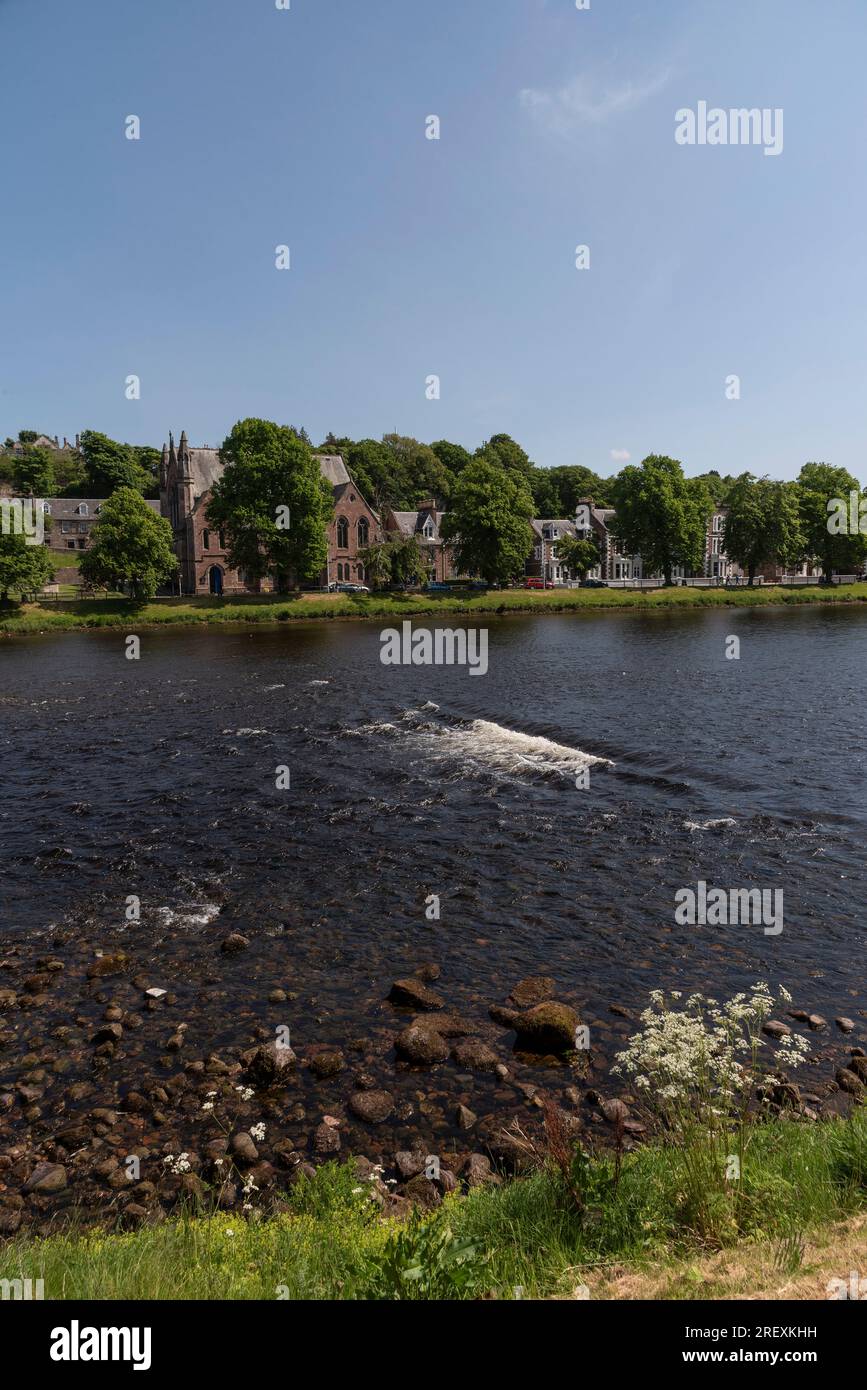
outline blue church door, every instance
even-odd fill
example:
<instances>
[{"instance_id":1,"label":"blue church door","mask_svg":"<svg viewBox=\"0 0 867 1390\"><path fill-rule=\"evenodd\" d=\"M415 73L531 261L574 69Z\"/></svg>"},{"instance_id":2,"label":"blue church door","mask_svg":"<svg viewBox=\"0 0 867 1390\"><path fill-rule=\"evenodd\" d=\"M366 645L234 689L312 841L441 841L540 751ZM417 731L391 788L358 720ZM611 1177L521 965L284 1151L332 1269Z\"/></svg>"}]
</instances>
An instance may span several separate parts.
<instances>
[{"instance_id":1,"label":"blue church door","mask_svg":"<svg viewBox=\"0 0 867 1390\"><path fill-rule=\"evenodd\" d=\"M209 587L211 595L221 596L223 592L223 574L221 569L216 566L212 566L209 572Z\"/></svg>"}]
</instances>

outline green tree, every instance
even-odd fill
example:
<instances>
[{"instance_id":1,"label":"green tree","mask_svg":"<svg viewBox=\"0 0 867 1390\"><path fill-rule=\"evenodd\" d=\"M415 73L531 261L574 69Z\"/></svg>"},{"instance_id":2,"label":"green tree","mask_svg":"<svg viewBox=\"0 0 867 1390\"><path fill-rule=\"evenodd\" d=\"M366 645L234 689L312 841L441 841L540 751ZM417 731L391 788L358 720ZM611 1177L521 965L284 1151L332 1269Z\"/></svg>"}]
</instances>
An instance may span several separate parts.
<instances>
[{"instance_id":1,"label":"green tree","mask_svg":"<svg viewBox=\"0 0 867 1390\"><path fill-rule=\"evenodd\" d=\"M11 533L0 533L0 599L6 603L11 592L16 592L22 600L36 595L42 587L53 579L54 569L48 550L41 544L28 544L24 535Z\"/></svg>"},{"instance_id":2,"label":"green tree","mask_svg":"<svg viewBox=\"0 0 867 1390\"><path fill-rule=\"evenodd\" d=\"M506 471L518 475L526 484L530 482L533 465L523 448L507 434L496 434L478 448L476 452L476 458L482 458Z\"/></svg>"},{"instance_id":3,"label":"green tree","mask_svg":"<svg viewBox=\"0 0 867 1390\"><path fill-rule=\"evenodd\" d=\"M756 572L762 565L778 561L784 564L796 562L803 548L797 489L791 484L772 481L766 478L758 479L745 471L727 491L727 513L723 527L723 547L726 554L747 572L749 586L753 586Z\"/></svg>"},{"instance_id":4,"label":"green tree","mask_svg":"<svg viewBox=\"0 0 867 1390\"><path fill-rule=\"evenodd\" d=\"M453 479L456 479L471 460L472 456L469 451L460 445L446 440L439 440L431 443L430 448Z\"/></svg>"},{"instance_id":5,"label":"green tree","mask_svg":"<svg viewBox=\"0 0 867 1390\"><path fill-rule=\"evenodd\" d=\"M120 443L99 432L87 430L82 433L80 442L86 473L87 483L95 497L107 497L120 488L133 488L143 495L152 485L153 480L137 458L135 449L128 445Z\"/></svg>"},{"instance_id":6,"label":"green tree","mask_svg":"<svg viewBox=\"0 0 867 1390\"><path fill-rule=\"evenodd\" d=\"M590 538L584 539L567 535L558 541L556 547L558 559L569 571L583 579L590 570L600 563L600 554L597 542Z\"/></svg>"},{"instance_id":7,"label":"green tree","mask_svg":"<svg viewBox=\"0 0 867 1390\"><path fill-rule=\"evenodd\" d=\"M831 506L834 502L843 503L848 513L851 492L857 494L856 510L860 509L861 489L856 479L844 469L821 462L808 462L802 467L797 482L804 558L820 563L824 580L830 581L835 571L843 573L861 572L867 552L867 537L859 530L834 532Z\"/></svg>"},{"instance_id":8,"label":"green tree","mask_svg":"<svg viewBox=\"0 0 867 1390\"><path fill-rule=\"evenodd\" d=\"M454 484L453 476L430 447L413 438L392 434L383 435L382 442L394 461L394 472L404 483L404 500L401 505L411 508L428 498L448 501Z\"/></svg>"},{"instance_id":9,"label":"green tree","mask_svg":"<svg viewBox=\"0 0 867 1390\"><path fill-rule=\"evenodd\" d=\"M80 575L88 585L120 590L126 588L134 599L143 602L153 597L159 587L174 575L178 566L172 543L172 530L169 522L154 511L136 488L120 487L103 504L98 521L93 529L90 547L81 558Z\"/></svg>"},{"instance_id":10,"label":"green tree","mask_svg":"<svg viewBox=\"0 0 867 1390\"><path fill-rule=\"evenodd\" d=\"M333 516L333 490L322 477L314 452L288 427L251 417L236 424L220 450L226 470L214 486L207 514L211 525L226 532L230 565L258 577L272 575L280 593L316 577L326 565L328 550L326 529Z\"/></svg>"},{"instance_id":11,"label":"green tree","mask_svg":"<svg viewBox=\"0 0 867 1390\"><path fill-rule=\"evenodd\" d=\"M629 552L641 554L646 574L661 573L667 585L672 584L672 571L677 565L693 572L701 567L705 553L707 520L711 510L711 502L702 483L684 477L681 463L666 456L650 455L639 466L629 465L618 475L613 489L616 512L610 527Z\"/></svg>"},{"instance_id":12,"label":"green tree","mask_svg":"<svg viewBox=\"0 0 867 1390\"><path fill-rule=\"evenodd\" d=\"M373 588L378 589L386 587L392 578L391 555L391 545L387 542L375 542L359 551L359 555L365 567L365 573Z\"/></svg>"},{"instance_id":13,"label":"green tree","mask_svg":"<svg viewBox=\"0 0 867 1390\"><path fill-rule=\"evenodd\" d=\"M56 483L54 452L44 447L26 447L23 453L15 458L14 467L14 481L16 489L20 494L30 497L46 498L54 495Z\"/></svg>"},{"instance_id":14,"label":"green tree","mask_svg":"<svg viewBox=\"0 0 867 1390\"><path fill-rule=\"evenodd\" d=\"M424 551L416 535L408 536L396 535L389 540L391 572L393 581L398 584L411 585L422 583L427 579L428 571Z\"/></svg>"},{"instance_id":15,"label":"green tree","mask_svg":"<svg viewBox=\"0 0 867 1390\"><path fill-rule=\"evenodd\" d=\"M479 574L489 583L506 582L521 573L533 542L533 534L529 523L534 513L533 499L527 483L514 471L507 471L484 457L478 457L464 469L457 482L449 512L443 518L440 528L443 539L453 544L458 571L467 574Z\"/></svg>"}]
</instances>

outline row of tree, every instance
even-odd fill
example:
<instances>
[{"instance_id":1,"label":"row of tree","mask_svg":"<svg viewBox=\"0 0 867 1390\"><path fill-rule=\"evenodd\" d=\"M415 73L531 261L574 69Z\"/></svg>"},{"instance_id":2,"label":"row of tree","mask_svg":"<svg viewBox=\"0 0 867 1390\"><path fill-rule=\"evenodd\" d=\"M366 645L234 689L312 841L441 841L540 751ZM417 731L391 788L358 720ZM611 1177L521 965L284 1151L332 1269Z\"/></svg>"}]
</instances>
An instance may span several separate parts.
<instances>
[{"instance_id":1,"label":"row of tree","mask_svg":"<svg viewBox=\"0 0 867 1390\"><path fill-rule=\"evenodd\" d=\"M253 577L273 577L279 591L316 580L328 560L327 528L333 517L332 490L322 477L313 449L303 430L249 418L236 424L221 446L224 471L214 487L208 510L209 523L226 535L229 564ZM754 478L749 472L725 481L726 518L722 538L723 549L752 579L765 564L815 560L826 574L861 571L867 557L867 538L859 529L829 525L829 504L855 496L858 516L862 494L858 482L844 470L822 463L807 463L794 484ZM453 549L458 572L502 584L521 576L534 539L530 522L534 515L572 517L581 497L594 494L592 487L581 488L572 505L540 510L533 488L532 466L514 441L499 435L471 457L451 459L450 499L439 531ZM709 517L721 499L705 478L686 478L677 459L651 454L639 465L628 465L609 483L607 500L617 511L609 526L627 553L640 553L646 573L659 573L670 583L675 569L703 572ZM100 435L82 441L104 481L114 481L80 568L88 584L151 597L177 570L170 525L145 505L141 487L122 473L128 462ZM374 584L417 582L427 573L422 551L416 539L395 536L369 546L364 557ZM564 538L558 544L561 561L580 575L599 558L594 542ZM10 558L6 572L0 555L0 593L22 586L3 577L37 561L19 555L24 543L21 537L2 537ZM353 445L329 437L324 447L343 450L360 490L368 491L363 473L353 468Z\"/></svg>"},{"instance_id":2,"label":"row of tree","mask_svg":"<svg viewBox=\"0 0 867 1390\"><path fill-rule=\"evenodd\" d=\"M160 451L149 446L138 446L118 442L97 431L86 431L80 436L79 448L53 448L36 442L39 437L34 430L21 430L17 442L7 437L4 452L0 457L0 476L13 487L17 495L41 498L54 497L90 497L107 498L118 488L129 487L150 498L158 497Z\"/></svg>"}]
</instances>

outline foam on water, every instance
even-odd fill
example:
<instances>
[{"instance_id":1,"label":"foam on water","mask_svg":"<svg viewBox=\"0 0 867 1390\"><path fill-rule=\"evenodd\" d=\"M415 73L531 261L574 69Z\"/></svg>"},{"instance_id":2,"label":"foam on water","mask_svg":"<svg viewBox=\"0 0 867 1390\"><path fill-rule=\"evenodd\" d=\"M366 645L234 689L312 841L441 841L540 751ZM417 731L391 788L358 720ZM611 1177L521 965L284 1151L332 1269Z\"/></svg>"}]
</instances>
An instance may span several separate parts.
<instances>
[{"instance_id":1,"label":"foam on water","mask_svg":"<svg viewBox=\"0 0 867 1390\"><path fill-rule=\"evenodd\" d=\"M392 736L404 734L423 744L428 756L457 763L463 770L486 769L517 776L532 774L550 776L573 776L591 766L613 766L611 760L547 738L514 730L490 720L478 719L470 721L432 721L419 716L438 712L438 707L429 702L419 710L406 710L398 723L382 721L364 726L357 733Z\"/></svg>"}]
</instances>

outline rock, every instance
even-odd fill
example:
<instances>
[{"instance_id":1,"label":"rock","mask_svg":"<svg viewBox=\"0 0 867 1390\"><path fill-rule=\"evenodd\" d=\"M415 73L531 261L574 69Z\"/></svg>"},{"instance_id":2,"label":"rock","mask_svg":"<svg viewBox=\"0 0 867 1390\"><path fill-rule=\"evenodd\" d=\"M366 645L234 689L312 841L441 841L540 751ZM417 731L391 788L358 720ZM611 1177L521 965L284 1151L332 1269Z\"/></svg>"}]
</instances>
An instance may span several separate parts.
<instances>
[{"instance_id":1,"label":"rock","mask_svg":"<svg viewBox=\"0 0 867 1390\"><path fill-rule=\"evenodd\" d=\"M223 941L220 948L222 953L228 955L236 954L243 951L248 948L250 944L249 939L237 932L233 932L226 938Z\"/></svg>"},{"instance_id":2,"label":"rock","mask_svg":"<svg viewBox=\"0 0 867 1390\"><path fill-rule=\"evenodd\" d=\"M394 1100L390 1093L383 1091L364 1091L353 1094L349 1101L349 1109L357 1117L369 1124L379 1124L388 1119L394 1109Z\"/></svg>"},{"instance_id":3,"label":"rock","mask_svg":"<svg viewBox=\"0 0 867 1390\"><path fill-rule=\"evenodd\" d=\"M122 972L127 962L127 956L121 952L113 955L103 955L90 964L86 972L89 979L95 979Z\"/></svg>"},{"instance_id":4,"label":"rock","mask_svg":"<svg viewBox=\"0 0 867 1390\"><path fill-rule=\"evenodd\" d=\"M628 1108L622 1100L618 1099L602 1100L600 1107L602 1113L607 1122L613 1126L624 1125L629 1116Z\"/></svg>"},{"instance_id":5,"label":"rock","mask_svg":"<svg viewBox=\"0 0 867 1390\"><path fill-rule=\"evenodd\" d=\"M556 984L552 978L541 976L529 976L519 982L512 991L510 995L510 1001L520 1008L527 1008L553 998L556 991Z\"/></svg>"},{"instance_id":6,"label":"rock","mask_svg":"<svg viewBox=\"0 0 867 1390\"><path fill-rule=\"evenodd\" d=\"M43 1162L37 1164L21 1191L25 1193L51 1194L64 1190L67 1186L67 1172L65 1167L59 1164L48 1162Z\"/></svg>"},{"instance_id":7,"label":"rock","mask_svg":"<svg viewBox=\"0 0 867 1390\"><path fill-rule=\"evenodd\" d=\"M273 990L269 993L268 1000L271 1003L282 1003L286 1002L288 997L285 991L279 988Z\"/></svg>"},{"instance_id":8,"label":"rock","mask_svg":"<svg viewBox=\"0 0 867 1390\"><path fill-rule=\"evenodd\" d=\"M793 1109L800 1112L803 1107L803 1103L799 1088L794 1083L780 1082L773 1086L769 1093L769 1100L781 1109Z\"/></svg>"},{"instance_id":9,"label":"rock","mask_svg":"<svg viewBox=\"0 0 867 1390\"><path fill-rule=\"evenodd\" d=\"M411 1179L406 1185L404 1190L405 1196L415 1204L425 1210L431 1210L440 1204L441 1198L438 1190L432 1181L420 1175Z\"/></svg>"},{"instance_id":10,"label":"rock","mask_svg":"<svg viewBox=\"0 0 867 1390\"><path fill-rule=\"evenodd\" d=\"M475 1153L469 1156L463 1171L463 1175L469 1187L471 1188L493 1183L499 1184L500 1180L492 1171L490 1160L484 1154Z\"/></svg>"},{"instance_id":11,"label":"rock","mask_svg":"<svg viewBox=\"0 0 867 1390\"><path fill-rule=\"evenodd\" d=\"M546 1001L535 1006L525 1013L520 1014L514 1026L517 1032L516 1049L543 1054L551 1053L558 1054L574 1050L576 1031L580 1025L578 1015L570 1006L554 1001Z\"/></svg>"},{"instance_id":12,"label":"rock","mask_svg":"<svg viewBox=\"0 0 867 1390\"><path fill-rule=\"evenodd\" d=\"M852 1071L863 1083L867 1084L867 1059L862 1055L854 1054L850 1061L848 1069Z\"/></svg>"},{"instance_id":13,"label":"rock","mask_svg":"<svg viewBox=\"0 0 867 1390\"><path fill-rule=\"evenodd\" d=\"M265 1088L273 1085L286 1075L297 1059L293 1048L272 1042L244 1055L247 1074L256 1085Z\"/></svg>"},{"instance_id":14,"label":"rock","mask_svg":"<svg viewBox=\"0 0 867 1390\"><path fill-rule=\"evenodd\" d=\"M11 1236L17 1233L20 1227L22 1219L22 1212L19 1210L5 1209L0 1209L0 1236Z\"/></svg>"},{"instance_id":15,"label":"rock","mask_svg":"<svg viewBox=\"0 0 867 1390\"><path fill-rule=\"evenodd\" d=\"M445 1002L442 998L429 988L418 977L407 977L393 983L388 997L391 1002L398 1005L411 1007L423 1011L435 1011L444 1008Z\"/></svg>"},{"instance_id":16,"label":"rock","mask_svg":"<svg viewBox=\"0 0 867 1390\"><path fill-rule=\"evenodd\" d=\"M827 1020L818 1014L812 1014L808 1016L807 1021L809 1028L814 1031L819 1031L827 1026Z\"/></svg>"},{"instance_id":17,"label":"rock","mask_svg":"<svg viewBox=\"0 0 867 1390\"><path fill-rule=\"evenodd\" d=\"M762 1032L768 1036L775 1039L781 1039L791 1035L791 1029L783 1022L776 1020L768 1020L762 1027Z\"/></svg>"},{"instance_id":18,"label":"rock","mask_svg":"<svg viewBox=\"0 0 867 1390\"><path fill-rule=\"evenodd\" d=\"M449 1052L448 1045L437 1029L429 1023L416 1022L407 1026L395 1039L395 1049L399 1057L415 1064L429 1066L447 1059Z\"/></svg>"},{"instance_id":19,"label":"rock","mask_svg":"<svg viewBox=\"0 0 867 1390\"><path fill-rule=\"evenodd\" d=\"M427 983L435 982L441 976L441 967L435 963L426 963L417 968L413 973L417 978Z\"/></svg>"},{"instance_id":20,"label":"rock","mask_svg":"<svg viewBox=\"0 0 867 1390\"><path fill-rule=\"evenodd\" d=\"M342 1053L338 1051L330 1051L317 1054L308 1063L309 1069L316 1077L323 1079L334 1076L344 1069L344 1059Z\"/></svg>"},{"instance_id":21,"label":"rock","mask_svg":"<svg viewBox=\"0 0 867 1390\"><path fill-rule=\"evenodd\" d=\"M145 990L144 993L148 998L156 1000L161 998L166 995L167 991L164 989L157 987L153 987Z\"/></svg>"},{"instance_id":22,"label":"rock","mask_svg":"<svg viewBox=\"0 0 867 1390\"><path fill-rule=\"evenodd\" d=\"M250 1134L242 1131L232 1136L229 1147L233 1155L247 1163L255 1163L259 1156L258 1151Z\"/></svg>"},{"instance_id":23,"label":"rock","mask_svg":"<svg viewBox=\"0 0 867 1390\"><path fill-rule=\"evenodd\" d=\"M455 1116L455 1122L458 1128L465 1131L470 1129L477 1123L477 1116L474 1112L461 1103L457 1108Z\"/></svg>"},{"instance_id":24,"label":"rock","mask_svg":"<svg viewBox=\"0 0 867 1390\"><path fill-rule=\"evenodd\" d=\"M865 1089L864 1085L854 1071L844 1068L839 1068L835 1073L835 1079L842 1090L860 1099L864 1094Z\"/></svg>"},{"instance_id":25,"label":"rock","mask_svg":"<svg viewBox=\"0 0 867 1390\"><path fill-rule=\"evenodd\" d=\"M8 989L0 990L0 1010L4 1010L13 1008L17 1001L17 994L13 991Z\"/></svg>"},{"instance_id":26,"label":"rock","mask_svg":"<svg viewBox=\"0 0 867 1390\"><path fill-rule=\"evenodd\" d=\"M844 1033L850 1033L854 1031L856 1026L853 1020L850 1018L844 1016L835 1018L835 1025Z\"/></svg>"},{"instance_id":27,"label":"rock","mask_svg":"<svg viewBox=\"0 0 867 1390\"><path fill-rule=\"evenodd\" d=\"M402 1180L406 1181L424 1172L427 1161L427 1155L419 1149L412 1151L402 1151L395 1154L395 1166Z\"/></svg>"},{"instance_id":28,"label":"rock","mask_svg":"<svg viewBox=\"0 0 867 1390\"><path fill-rule=\"evenodd\" d=\"M498 1059L496 1055L480 1038L467 1038L461 1040L453 1047L451 1055L458 1066L470 1070L489 1072L495 1071L498 1064Z\"/></svg>"},{"instance_id":29,"label":"rock","mask_svg":"<svg viewBox=\"0 0 867 1390\"><path fill-rule=\"evenodd\" d=\"M341 1147L341 1140L339 1130L333 1126L323 1122L316 1129L313 1142L314 1152L319 1155L325 1155L337 1153Z\"/></svg>"}]
</instances>

